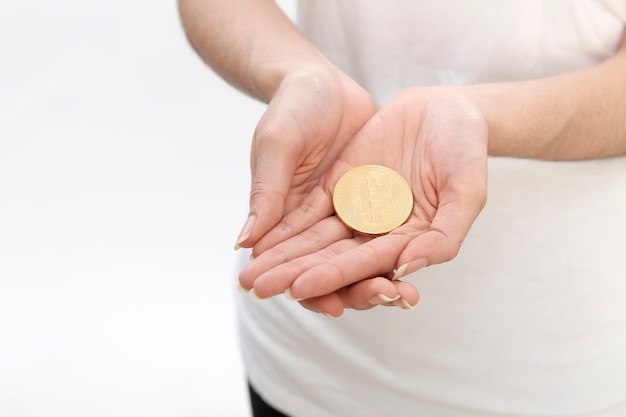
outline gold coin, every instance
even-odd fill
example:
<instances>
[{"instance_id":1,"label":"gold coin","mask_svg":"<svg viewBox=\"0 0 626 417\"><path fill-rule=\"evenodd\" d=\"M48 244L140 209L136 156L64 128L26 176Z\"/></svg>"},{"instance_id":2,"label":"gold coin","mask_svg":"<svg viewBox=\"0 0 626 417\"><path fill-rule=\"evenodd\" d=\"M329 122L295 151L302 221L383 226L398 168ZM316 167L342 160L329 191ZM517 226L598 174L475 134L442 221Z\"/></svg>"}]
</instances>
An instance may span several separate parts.
<instances>
[{"instance_id":1,"label":"gold coin","mask_svg":"<svg viewBox=\"0 0 626 417\"><path fill-rule=\"evenodd\" d=\"M333 190L333 203L336 214L346 226L354 230L365 234L378 235L387 233L403 224L410 216L413 206L413 196L410 186L400 174L389 168L377 165L363 165L352 168L340 177Z\"/></svg>"}]
</instances>

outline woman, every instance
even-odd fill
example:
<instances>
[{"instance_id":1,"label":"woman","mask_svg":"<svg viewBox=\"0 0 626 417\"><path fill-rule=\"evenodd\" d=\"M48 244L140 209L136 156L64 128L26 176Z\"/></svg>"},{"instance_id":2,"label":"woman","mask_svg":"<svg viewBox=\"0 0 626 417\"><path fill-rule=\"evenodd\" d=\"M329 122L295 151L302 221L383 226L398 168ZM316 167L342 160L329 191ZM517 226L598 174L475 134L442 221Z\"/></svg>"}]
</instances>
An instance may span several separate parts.
<instances>
[{"instance_id":1,"label":"woman","mask_svg":"<svg viewBox=\"0 0 626 417\"><path fill-rule=\"evenodd\" d=\"M235 246L253 247L254 260L242 270L239 285L262 303L243 296L240 305L242 347L252 389L271 407L291 417L324 416L624 416L626 410L626 266L620 259L626 243L626 101L626 1L483 1L300 2L298 31L271 1L180 0L180 11L191 43L205 60L230 83L269 105L254 134L251 153L252 185L249 215ZM339 176L353 166L374 163L396 169L412 186L415 209L406 224L383 237L354 234L332 215L331 192Z\"/></svg>"}]
</instances>

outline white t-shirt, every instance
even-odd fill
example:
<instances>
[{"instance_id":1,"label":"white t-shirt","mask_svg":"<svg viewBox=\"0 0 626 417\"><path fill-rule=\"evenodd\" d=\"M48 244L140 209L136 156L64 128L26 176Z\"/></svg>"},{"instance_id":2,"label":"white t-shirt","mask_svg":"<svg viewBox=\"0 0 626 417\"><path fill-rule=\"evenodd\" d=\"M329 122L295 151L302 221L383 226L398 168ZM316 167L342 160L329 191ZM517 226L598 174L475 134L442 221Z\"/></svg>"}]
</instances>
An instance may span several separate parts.
<instances>
[{"instance_id":1,"label":"white t-shirt","mask_svg":"<svg viewBox=\"0 0 626 417\"><path fill-rule=\"evenodd\" d=\"M420 305L411 311L380 307L364 312L349 311L338 321L311 312L281 296L255 303L243 294L240 300L241 343L250 380L268 402L293 417L352 417L410 416L443 417L506 416L549 416L626 417L626 157L565 163L491 157L489 164L489 195L487 205L475 223L456 260L421 270L409 277L421 293ZM558 0L319 1L300 1L300 28L335 62L373 94L380 106L408 85L477 83L535 78L593 65L615 53L626 23L626 1Z\"/></svg>"}]
</instances>

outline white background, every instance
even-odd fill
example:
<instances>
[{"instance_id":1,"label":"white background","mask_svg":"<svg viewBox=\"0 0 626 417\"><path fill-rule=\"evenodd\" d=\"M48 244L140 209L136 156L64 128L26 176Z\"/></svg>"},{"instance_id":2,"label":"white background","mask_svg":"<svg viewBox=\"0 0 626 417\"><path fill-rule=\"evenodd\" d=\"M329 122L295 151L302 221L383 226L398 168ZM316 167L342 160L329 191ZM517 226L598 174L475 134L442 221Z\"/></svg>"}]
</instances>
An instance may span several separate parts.
<instances>
[{"instance_id":1,"label":"white background","mask_svg":"<svg viewBox=\"0 0 626 417\"><path fill-rule=\"evenodd\" d=\"M249 139L264 106L233 90L202 64L185 40L173 0L109 0L96 2L73 0L23 0L0 2L0 416L90 417L95 416L249 416L245 380L237 343L233 244L247 213ZM293 4L282 5L292 14Z\"/></svg>"}]
</instances>

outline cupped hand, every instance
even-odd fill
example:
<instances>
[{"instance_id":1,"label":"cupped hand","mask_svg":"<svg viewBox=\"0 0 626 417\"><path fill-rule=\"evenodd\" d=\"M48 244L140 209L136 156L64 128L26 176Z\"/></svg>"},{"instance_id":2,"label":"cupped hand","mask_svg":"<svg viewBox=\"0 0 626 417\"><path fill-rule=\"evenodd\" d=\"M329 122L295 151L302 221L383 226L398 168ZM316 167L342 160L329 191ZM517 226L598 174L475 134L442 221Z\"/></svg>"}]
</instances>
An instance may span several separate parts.
<instances>
[{"instance_id":1,"label":"cupped hand","mask_svg":"<svg viewBox=\"0 0 626 417\"><path fill-rule=\"evenodd\" d=\"M252 246L267 232L296 207L303 211L303 201L337 157L347 143L375 112L375 104L370 95L356 83L336 68L327 65L314 68L306 68L287 75L280 83L254 133L251 149L251 187L249 216L237 240L235 248ZM325 210L320 216L328 216L332 211Z\"/></svg>"},{"instance_id":2,"label":"cupped hand","mask_svg":"<svg viewBox=\"0 0 626 417\"><path fill-rule=\"evenodd\" d=\"M397 283L395 279L426 266L451 260L456 256L465 237L486 201L488 125L478 106L468 97L454 89L441 87L423 88L416 87L404 91L375 114L342 151L337 160L305 199L258 242L259 256L240 273L240 284L261 299L284 292L297 299L307 308L336 316L341 314L344 307L360 309L371 308L377 301L374 297L381 293L386 299L397 299L387 304L402 302L412 306L417 302L417 291L407 283ZM414 208L407 222L387 235L373 237L352 232L332 215L332 189L339 177L350 168L364 164L377 164L395 169L410 183L414 198Z\"/></svg>"}]
</instances>

